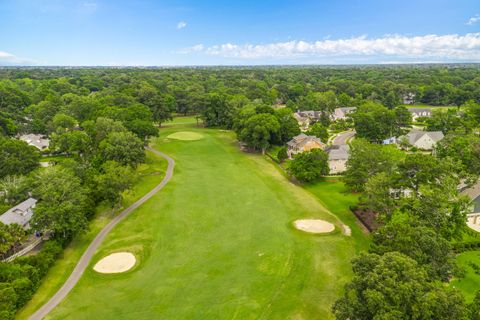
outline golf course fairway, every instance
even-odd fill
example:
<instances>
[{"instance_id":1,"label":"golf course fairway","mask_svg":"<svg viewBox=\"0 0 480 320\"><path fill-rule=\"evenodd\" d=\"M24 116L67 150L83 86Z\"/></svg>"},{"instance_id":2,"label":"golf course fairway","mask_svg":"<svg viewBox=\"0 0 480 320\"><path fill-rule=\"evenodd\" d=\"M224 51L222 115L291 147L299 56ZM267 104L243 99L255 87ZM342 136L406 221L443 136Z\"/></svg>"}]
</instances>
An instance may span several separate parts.
<instances>
[{"instance_id":1,"label":"golf course fairway","mask_svg":"<svg viewBox=\"0 0 480 320\"><path fill-rule=\"evenodd\" d=\"M357 244L365 240L352 221L344 221L354 231L350 237L342 234L342 221L326 209L320 200L312 193L289 182L277 167L261 155L241 153L232 132L181 125L162 129L160 137L152 141L152 146L173 158L176 163L173 179L163 189L114 228L106 238L79 282L63 302L48 315L47 319L300 319L332 319L331 306L343 291L343 286L351 276L350 261L362 246ZM135 267L125 273L111 274L100 274L91 269L100 259L112 253L123 251L133 253L137 260ZM323 235L308 234L294 229L291 222L297 219L321 219L335 224L335 232ZM186 130L202 135L201 140L180 140L166 138L171 134Z\"/></svg>"}]
</instances>

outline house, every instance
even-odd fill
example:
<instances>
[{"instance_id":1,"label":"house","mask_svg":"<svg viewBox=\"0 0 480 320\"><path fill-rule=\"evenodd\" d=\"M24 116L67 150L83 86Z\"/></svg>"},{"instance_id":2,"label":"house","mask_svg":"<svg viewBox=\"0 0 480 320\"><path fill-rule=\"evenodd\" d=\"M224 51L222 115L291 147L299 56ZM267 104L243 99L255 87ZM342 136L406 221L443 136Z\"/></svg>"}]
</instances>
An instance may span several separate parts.
<instances>
[{"instance_id":1,"label":"house","mask_svg":"<svg viewBox=\"0 0 480 320\"><path fill-rule=\"evenodd\" d=\"M309 136L302 133L302 134L296 136L291 139L287 144L288 150L287 152L290 159L293 155L314 149L320 148L320 149L324 150L326 146L320 139L314 136Z\"/></svg>"},{"instance_id":2,"label":"house","mask_svg":"<svg viewBox=\"0 0 480 320\"><path fill-rule=\"evenodd\" d=\"M293 114L294 117L297 121L302 131L307 131L309 127L310 123L315 122L320 120L322 116L322 112L320 111L306 110L308 111L298 111Z\"/></svg>"},{"instance_id":3,"label":"house","mask_svg":"<svg viewBox=\"0 0 480 320\"><path fill-rule=\"evenodd\" d=\"M444 134L440 131L428 131L412 130L407 134L403 137L399 138L398 141L403 141L401 140L406 139L410 145L419 149L424 150L433 150L435 146L438 142L444 138Z\"/></svg>"},{"instance_id":4,"label":"house","mask_svg":"<svg viewBox=\"0 0 480 320\"><path fill-rule=\"evenodd\" d=\"M49 146L50 140L45 138L41 135L35 134L27 134L19 137L19 139L29 144L30 145L35 147L40 150L44 150L48 148Z\"/></svg>"},{"instance_id":5,"label":"house","mask_svg":"<svg viewBox=\"0 0 480 320\"><path fill-rule=\"evenodd\" d=\"M342 120L346 119L348 115L356 110L356 107L344 107L340 108L335 108L333 114L331 115L331 119L334 121L343 119Z\"/></svg>"},{"instance_id":6,"label":"house","mask_svg":"<svg viewBox=\"0 0 480 320\"><path fill-rule=\"evenodd\" d=\"M413 104L416 94L412 92L409 92L403 95L403 104Z\"/></svg>"},{"instance_id":7,"label":"house","mask_svg":"<svg viewBox=\"0 0 480 320\"><path fill-rule=\"evenodd\" d=\"M328 163L331 174L337 174L346 171L346 165L349 158L349 149L350 149L348 145L334 145L329 147L325 150L328 155Z\"/></svg>"},{"instance_id":8,"label":"house","mask_svg":"<svg viewBox=\"0 0 480 320\"><path fill-rule=\"evenodd\" d=\"M4 213L0 217L0 222L7 225L12 224L17 224L21 226L25 229L30 229L29 223L33 215L33 211L32 209L36 206L37 200L33 198L29 198L16 206L11 208Z\"/></svg>"},{"instance_id":9,"label":"house","mask_svg":"<svg viewBox=\"0 0 480 320\"><path fill-rule=\"evenodd\" d=\"M293 115L293 116L296 120L298 123L301 130L302 131L307 131L309 127L310 121L310 120L308 117L304 116L299 112L295 112Z\"/></svg>"},{"instance_id":10,"label":"house","mask_svg":"<svg viewBox=\"0 0 480 320\"><path fill-rule=\"evenodd\" d=\"M480 232L480 181L471 187L462 186L460 190L460 194L468 197L472 201L471 203L470 214L467 214L467 226L476 231Z\"/></svg>"},{"instance_id":11,"label":"house","mask_svg":"<svg viewBox=\"0 0 480 320\"><path fill-rule=\"evenodd\" d=\"M411 113L413 121L417 121L415 120L419 117L431 117L432 113L431 109L429 108L408 108L408 111Z\"/></svg>"}]
</instances>

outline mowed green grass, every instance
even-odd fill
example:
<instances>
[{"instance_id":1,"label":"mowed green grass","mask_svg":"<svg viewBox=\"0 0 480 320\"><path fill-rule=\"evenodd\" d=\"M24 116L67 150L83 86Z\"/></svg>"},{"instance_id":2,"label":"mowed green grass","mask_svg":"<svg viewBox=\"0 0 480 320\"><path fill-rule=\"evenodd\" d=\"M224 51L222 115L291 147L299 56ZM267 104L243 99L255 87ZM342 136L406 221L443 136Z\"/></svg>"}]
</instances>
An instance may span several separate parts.
<instances>
[{"instance_id":1,"label":"mowed green grass","mask_svg":"<svg viewBox=\"0 0 480 320\"><path fill-rule=\"evenodd\" d=\"M112 218L121 208L115 211L105 206L100 206L95 216L90 223L88 231L84 234L77 237L69 244L60 257L49 271L43 281L41 285L30 301L17 313L16 319L26 319L50 299L63 284L71 273L80 257L93 239L98 233ZM132 189L123 195L122 207L125 208L140 198L149 191L162 180L167 166L166 160L152 153L147 151L147 155L146 162L137 168L140 177Z\"/></svg>"},{"instance_id":2,"label":"mowed green grass","mask_svg":"<svg viewBox=\"0 0 480 320\"><path fill-rule=\"evenodd\" d=\"M455 279L451 282L451 286L456 288L462 291L468 302L472 301L477 291L480 290L480 251L467 251L469 252L464 252L458 255L456 259L458 266L465 270L465 275L463 278ZM476 274L475 268L473 265L479 266Z\"/></svg>"},{"instance_id":3,"label":"mowed green grass","mask_svg":"<svg viewBox=\"0 0 480 320\"><path fill-rule=\"evenodd\" d=\"M338 209L343 218L347 218L346 208L354 199L339 194L332 197L338 202L323 201L333 212L329 212L317 196L329 196L328 188L317 194L290 183L274 164L259 155L241 153L230 131L188 128L203 135L203 139L195 141L182 141L165 138L170 134L187 129L181 126L163 129L153 146L171 156L176 160L175 175L165 188L129 216L109 234L79 283L65 300L49 315L49 319L332 319L331 306L343 291L343 286L351 277L350 259L362 248L366 238L349 218L345 221L355 232L350 238L338 231L328 235L309 235L293 229L290 222L299 218L320 218L341 225L334 213ZM131 271L117 275L103 275L95 273L91 268L102 257L116 251L132 251L137 257L138 263ZM342 183L330 182L342 189ZM332 187L333 194L340 192Z\"/></svg>"}]
</instances>

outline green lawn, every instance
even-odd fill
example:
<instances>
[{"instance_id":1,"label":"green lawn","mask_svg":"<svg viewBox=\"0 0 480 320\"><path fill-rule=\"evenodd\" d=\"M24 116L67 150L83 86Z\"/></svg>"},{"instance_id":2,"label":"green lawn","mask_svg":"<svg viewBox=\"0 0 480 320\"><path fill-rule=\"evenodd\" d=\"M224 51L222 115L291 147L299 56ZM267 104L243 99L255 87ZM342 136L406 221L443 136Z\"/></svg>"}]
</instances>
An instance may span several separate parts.
<instances>
[{"instance_id":1,"label":"green lawn","mask_svg":"<svg viewBox=\"0 0 480 320\"><path fill-rule=\"evenodd\" d=\"M109 234L79 283L70 294L50 315L49 319L300 319L332 319L331 305L342 292L344 284L351 278L350 259L367 244L366 236L357 228L352 215L348 213L348 205L355 202L355 197L342 194L344 186L336 180L323 182L305 189L290 183L272 162L259 155L241 153L231 132L191 127L187 129L204 135L201 140L189 141L166 139L168 135L178 131L186 131L184 126L164 128L153 146L172 156L176 162L175 173L168 185L145 204L130 215ZM295 219L309 217L325 219L340 226L336 215L352 228L353 236L347 238L338 231L330 235L317 236L302 233L292 228L290 223ZM117 275L99 275L90 268L100 259L110 253L124 250L133 252L139 261L132 271Z\"/></svg>"},{"instance_id":2,"label":"green lawn","mask_svg":"<svg viewBox=\"0 0 480 320\"><path fill-rule=\"evenodd\" d=\"M480 251L470 251L459 254L456 259L458 265L465 270L465 277L458 279L456 279L451 282L451 286L456 288L462 291L466 298L468 302L471 302L477 291L480 290Z\"/></svg>"},{"instance_id":3,"label":"green lawn","mask_svg":"<svg viewBox=\"0 0 480 320\"><path fill-rule=\"evenodd\" d=\"M17 319L26 319L50 298L54 295L57 290L61 287L72 271L80 257L96 235L111 219L114 213L111 209L104 206L98 208L95 218L90 222L88 232L74 239L64 251L62 255L49 271L42 284L28 304L18 312ZM140 177L132 190L124 194L123 207L126 207L140 198L160 182L163 177L167 165L166 160L147 151L147 158L146 163L139 166L138 170Z\"/></svg>"}]
</instances>

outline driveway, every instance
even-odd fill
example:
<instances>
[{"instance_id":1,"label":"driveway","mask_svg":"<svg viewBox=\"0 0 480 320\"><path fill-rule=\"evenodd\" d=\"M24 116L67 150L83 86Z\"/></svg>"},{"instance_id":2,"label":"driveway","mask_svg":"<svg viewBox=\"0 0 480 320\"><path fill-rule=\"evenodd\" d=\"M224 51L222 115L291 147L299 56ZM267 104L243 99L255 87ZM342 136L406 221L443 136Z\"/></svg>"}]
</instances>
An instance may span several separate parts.
<instances>
[{"instance_id":1,"label":"driveway","mask_svg":"<svg viewBox=\"0 0 480 320\"><path fill-rule=\"evenodd\" d=\"M335 145L343 145L347 144L350 139L355 136L355 131L352 130L350 131L343 132L336 136L334 139L332 144Z\"/></svg>"}]
</instances>

